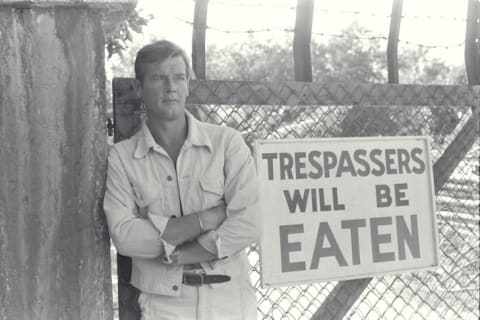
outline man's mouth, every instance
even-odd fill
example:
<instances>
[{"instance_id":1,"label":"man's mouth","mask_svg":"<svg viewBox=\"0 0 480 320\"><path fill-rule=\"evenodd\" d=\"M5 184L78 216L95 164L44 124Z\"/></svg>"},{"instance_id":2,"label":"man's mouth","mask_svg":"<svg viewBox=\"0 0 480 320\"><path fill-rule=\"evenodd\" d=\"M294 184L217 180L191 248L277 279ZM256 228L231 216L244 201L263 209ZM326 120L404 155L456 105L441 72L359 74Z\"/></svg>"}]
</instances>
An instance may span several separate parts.
<instances>
[{"instance_id":1,"label":"man's mouth","mask_svg":"<svg viewBox=\"0 0 480 320\"><path fill-rule=\"evenodd\" d=\"M179 100L175 99L163 99L162 101L163 103L176 102Z\"/></svg>"}]
</instances>

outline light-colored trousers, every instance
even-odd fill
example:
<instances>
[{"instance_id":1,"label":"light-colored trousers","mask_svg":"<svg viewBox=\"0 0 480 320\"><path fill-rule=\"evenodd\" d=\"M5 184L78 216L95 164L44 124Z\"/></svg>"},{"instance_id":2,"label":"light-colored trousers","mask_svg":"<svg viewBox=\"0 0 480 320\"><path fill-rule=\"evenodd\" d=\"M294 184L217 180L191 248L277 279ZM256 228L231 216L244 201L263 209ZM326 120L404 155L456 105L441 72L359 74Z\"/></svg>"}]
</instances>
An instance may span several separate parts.
<instances>
[{"instance_id":1,"label":"light-colored trousers","mask_svg":"<svg viewBox=\"0 0 480 320\"><path fill-rule=\"evenodd\" d=\"M214 287L209 285L197 286L199 287L182 285L181 290L181 295L178 297L141 293L139 297L139 302L142 313L142 320L240 320L253 320L257 319L256 312L256 295L255 290L250 283L241 284L239 281L230 281Z\"/></svg>"}]
</instances>

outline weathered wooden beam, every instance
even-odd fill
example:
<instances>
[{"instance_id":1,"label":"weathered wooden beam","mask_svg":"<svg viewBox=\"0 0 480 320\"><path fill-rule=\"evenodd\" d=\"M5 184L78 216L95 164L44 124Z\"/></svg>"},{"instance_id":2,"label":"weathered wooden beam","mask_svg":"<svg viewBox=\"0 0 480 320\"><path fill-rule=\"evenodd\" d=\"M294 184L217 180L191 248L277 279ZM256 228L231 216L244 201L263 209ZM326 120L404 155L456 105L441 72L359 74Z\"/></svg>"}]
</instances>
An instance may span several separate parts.
<instances>
[{"instance_id":1,"label":"weathered wooden beam","mask_svg":"<svg viewBox=\"0 0 480 320\"><path fill-rule=\"evenodd\" d=\"M477 106L477 90L471 86L417 85L404 84L400 85L365 83L356 82L342 83L294 82L296 81L274 82L201 80L192 80L189 87L190 91L187 103L192 104L265 105L284 105L291 106L308 105L313 106L317 105L346 106L352 105L359 106L383 106L388 107L393 105L414 106ZM134 78L115 78L115 85L118 95L113 95L118 103L129 103L133 107L139 103L139 98L133 89Z\"/></svg>"},{"instance_id":2,"label":"weathered wooden beam","mask_svg":"<svg viewBox=\"0 0 480 320\"><path fill-rule=\"evenodd\" d=\"M468 83L472 85L476 85L480 84L480 3L476 0L469 0L468 4L467 15L466 31L465 44L465 61Z\"/></svg>"},{"instance_id":3,"label":"weathered wooden beam","mask_svg":"<svg viewBox=\"0 0 480 320\"><path fill-rule=\"evenodd\" d=\"M313 18L314 0L297 0L296 16L294 36L293 46L295 81L306 81L311 82L312 80L311 47L311 38Z\"/></svg>"},{"instance_id":4,"label":"weathered wooden beam","mask_svg":"<svg viewBox=\"0 0 480 320\"><path fill-rule=\"evenodd\" d=\"M195 3L194 14L194 18L192 38L192 66L197 79L205 79L206 75L205 43L206 41L207 14L208 10L208 0L196 0Z\"/></svg>"},{"instance_id":5,"label":"weathered wooden beam","mask_svg":"<svg viewBox=\"0 0 480 320\"><path fill-rule=\"evenodd\" d=\"M394 0L392 4L392 8L390 21L390 25L387 48L387 61L388 79L388 83L394 84L399 83L398 56L398 46L400 29L401 19L402 12L403 0Z\"/></svg>"},{"instance_id":6,"label":"weathered wooden beam","mask_svg":"<svg viewBox=\"0 0 480 320\"><path fill-rule=\"evenodd\" d=\"M416 106L474 106L477 102L476 92L472 87L464 86L415 85L399 85L364 83L355 82L347 83L339 83L281 82L223 81L210 80L200 81L191 81L188 103L193 104L223 104L236 105L240 104L261 105L287 105L291 106L306 105L369 106L383 106L388 107L393 105Z\"/></svg>"},{"instance_id":7,"label":"weathered wooden beam","mask_svg":"<svg viewBox=\"0 0 480 320\"><path fill-rule=\"evenodd\" d=\"M449 145L441 156L434 165L433 170L435 174L434 184L436 193L439 192L443 185L448 179L455 169L460 161L464 158L466 154L472 147L472 146L478 138L480 133L479 128L479 114L480 108L472 108L472 114L466 123L455 138Z\"/></svg>"},{"instance_id":8,"label":"weathered wooden beam","mask_svg":"<svg viewBox=\"0 0 480 320\"><path fill-rule=\"evenodd\" d=\"M317 311L312 315L311 320L337 320L342 319L366 288L373 278L366 278L362 279L357 279L338 282L334 289L329 294Z\"/></svg>"}]
</instances>

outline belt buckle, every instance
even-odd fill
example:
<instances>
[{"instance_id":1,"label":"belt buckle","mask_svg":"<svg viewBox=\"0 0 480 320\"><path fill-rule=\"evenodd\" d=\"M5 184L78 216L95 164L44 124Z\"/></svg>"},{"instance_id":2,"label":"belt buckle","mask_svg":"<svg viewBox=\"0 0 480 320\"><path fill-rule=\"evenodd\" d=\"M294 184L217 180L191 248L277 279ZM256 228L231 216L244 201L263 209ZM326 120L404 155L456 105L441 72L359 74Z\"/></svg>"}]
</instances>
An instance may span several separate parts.
<instances>
[{"instance_id":1,"label":"belt buckle","mask_svg":"<svg viewBox=\"0 0 480 320\"><path fill-rule=\"evenodd\" d=\"M204 271L202 270L196 270L192 272L186 272L183 276L186 284L190 286L192 286L199 287L204 285L205 284L205 280L204 275L206 275ZM198 278L200 281L200 283L189 283L186 281L186 277L189 276L194 278Z\"/></svg>"},{"instance_id":2,"label":"belt buckle","mask_svg":"<svg viewBox=\"0 0 480 320\"><path fill-rule=\"evenodd\" d=\"M189 272L183 273L183 283L187 285L199 287L208 284L213 284L226 282L231 280L230 276L224 275L209 275L202 270L199 272ZM193 281L187 281L187 279L191 279Z\"/></svg>"},{"instance_id":3,"label":"belt buckle","mask_svg":"<svg viewBox=\"0 0 480 320\"><path fill-rule=\"evenodd\" d=\"M200 276L200 284L196 286L203 286L205 281L204 278L205 273L201 273L197 275Z\"/></svg>"}]
</instances>

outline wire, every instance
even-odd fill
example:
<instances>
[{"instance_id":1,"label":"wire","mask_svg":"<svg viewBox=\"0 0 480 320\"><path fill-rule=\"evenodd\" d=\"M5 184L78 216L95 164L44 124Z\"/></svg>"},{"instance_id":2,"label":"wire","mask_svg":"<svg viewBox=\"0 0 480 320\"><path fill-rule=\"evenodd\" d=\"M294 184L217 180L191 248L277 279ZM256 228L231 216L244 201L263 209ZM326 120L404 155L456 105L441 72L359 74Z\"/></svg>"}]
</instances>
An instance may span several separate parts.
<instances>
[{"instance_id":1,"label":"wire","mask_svg":"<svg viewBox=\"0 0 480 320\"><path fill-rule=\"evenodd\" d=\"M294 33L295 29L277 28L267 28L254 30L250 29L242 30L231 30L223 29L216 27L208 26L207 24L206 29L218 32L229 34L250 34L270 32L279 32ZM388 40L388 37L384 35L366 36L355 36L344 34L338 34L319 32L312 32L312 35L333 37L340 38L347 38L347 37L360 40ZM399 40L398 42L408 45L431 49L451 49L460 47L464 46L465 42L462 42L450 45L432 45L412 42L407 40ZM175 19L190 25L194 27L194 22L186 20L176 17L174 17Z\"/></svg>"},{"instance_id":2,"label":"wire","mask_svg":"<svg viewBox=\"0 0 480 320\"><path fill-rule=\"evenodd\" d=\"M290 29L276 28L278 29L272 28L267 28L254 30L250 29L242 30L228 30L210 26L207 25L206 28L207 29L211 30L228 34L251 34L256 33L273 32L277 31L288 32L292 32L294 31ZM174 17L175 19L190 25L193 26L196 24L194 22L182 19L183 18Z\"/></svg>"},{"instance_id":3,"label":"wire","mask_svg":"<svg viewBox=\"0 0 480 320\"><path fill-rule=\"evenodd\" d=\"M219 1L210 1L209 4L224 6L249 7L279 8L281 9L296 10L296 6L283 5L275 4L267 4L259 2L255 3L231 3ZM347 10L343 10L321 9L315 8L314 11L328 14L347 15L360 15L372 17L387 18L391 18L391 15L387 14L380 14L372 12L368 12L356 10L355 11ZM450 20L464 23L470 20L465 18L460 17L444 16L438 16L428 15L424 16L420 15L402 15L401 18L410 19L427 19L432 20L436 19L443 20Z\"/></svg>"}]
</instances>

